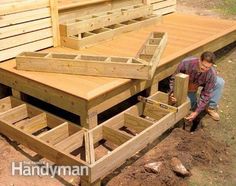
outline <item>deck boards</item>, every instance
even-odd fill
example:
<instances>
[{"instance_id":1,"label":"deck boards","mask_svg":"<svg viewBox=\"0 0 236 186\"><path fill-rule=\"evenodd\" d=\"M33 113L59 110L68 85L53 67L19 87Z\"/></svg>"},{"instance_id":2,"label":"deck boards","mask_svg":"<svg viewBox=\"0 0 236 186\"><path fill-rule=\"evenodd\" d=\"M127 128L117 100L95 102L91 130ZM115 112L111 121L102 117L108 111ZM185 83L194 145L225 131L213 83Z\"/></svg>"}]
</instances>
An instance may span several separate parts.
<instances>
[{"instance_id":1,"label":"deck boards","mask_svg":"<svg viewBox=\"0 0 236 186\"><path fill-rule=\"evenodd\" d=\"M234 21L229 21L198 16L190 15L186 15L178 13L174 13L164 17L163 22L159 24L147 27L147 28L127 33L117 37L112 40L100 43L95 46L77 51L72 49L58 48L60 47L49 49L49 51L65 52L76 53L110 55L125 56L135 56L135 55L151 31L163 31L167 32L169 36L168 40L167 49L165 50L160 62L159 66L165 65L168 61L177 57L184 51L193 47L198 47L198 44L204 45L204 42L209 42L209 37L213 40L215 35L222 34L227 30L236 30L236 25ZM24 77L54 88L75 96L87 100L91 100L98 96L111 91L131 82L131 80L127 79L83 76L77 75L71 75L48 73L32 72L18 71L14 69L15 65L15 60L10 60L0 65L0 68L8 71L16 75L19 75Z\"/></svg>"}]
</instances>

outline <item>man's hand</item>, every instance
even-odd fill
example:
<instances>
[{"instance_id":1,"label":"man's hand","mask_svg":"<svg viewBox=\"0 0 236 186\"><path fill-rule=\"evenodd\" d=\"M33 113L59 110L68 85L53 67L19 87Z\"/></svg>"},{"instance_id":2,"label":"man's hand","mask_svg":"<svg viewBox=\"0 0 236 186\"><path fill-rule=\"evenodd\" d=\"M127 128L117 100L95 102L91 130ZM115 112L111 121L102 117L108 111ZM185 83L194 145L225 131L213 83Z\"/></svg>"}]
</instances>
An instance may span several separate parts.
<instances>
[{"instance_id":1,"label":"man's hand","mask_svg":"<svg viewBox=\"0 0 236 186\"><path fill-rule=\"evenodd\" d=\"M171 93L171 95L170 93L168 98L169 100L168 101L170 105L175 105L177 101L177 99L175 98L173 93Z\"/></svg>"},{"instance_id":2,"label":"man's hand","mask_svg":"<svg viewBox=\"0 0 236 186\"><path fill-rule=\"evenodd\" d=\"M185 117L186 120L190 122L191 122L197 117L198 113L196 112L192 112L189 116Z\"/></svg>"}]
</instances>

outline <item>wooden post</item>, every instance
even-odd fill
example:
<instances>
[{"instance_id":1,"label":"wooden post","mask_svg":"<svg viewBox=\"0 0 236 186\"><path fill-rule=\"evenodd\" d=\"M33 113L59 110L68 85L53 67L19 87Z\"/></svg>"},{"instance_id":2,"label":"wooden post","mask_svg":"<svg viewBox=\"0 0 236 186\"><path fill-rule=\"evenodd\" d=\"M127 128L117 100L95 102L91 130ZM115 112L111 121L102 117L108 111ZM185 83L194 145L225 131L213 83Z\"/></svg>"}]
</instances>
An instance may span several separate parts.
<instances>
[{"instance_id":1,"label":"wooden post","mask_svg":"<svg viewBox=\"0 0 236 186\"><path fill-rule=\"evenodd\" d=\"M94 111L88 110L84 110L84 112L81 116L80 114L80 125L88 129L91 129L97 126L98 124L98 114L96 110Z\"/></svg>"},{"instance_id":2,"label":"wooden post","mask_svg":"<svg viewBox=\"0 0 236 186\"><path fill-rule=\"evenodd\" d=\"M174 96L177 100L176 106L179 106L185 102L186 102L188 91L189 75L181 73L180 73L175 76L174 91Z\"/></svg>"},{"instance_id":3,"label":"wooden post","mask_svg":"<svg viewBox=\"0 0 236 186\"><path fill-rule=\"evenodd\" d=\"M12 95L13 96L16 98L21 99L19 100L24 100L24 97L21 92L16 90L12 88L11 87Z\"/></svg>"},{"instance_id":4,"label":"wooden post","mask_svg":"<svg viewBox=\"0 0 236 186\"><path fill-rule=\"evenodd\" d=\"M60 45L60 38L59 23L58 7L58 3L57 0L50 0L50 4L51 18L52 22L53 38L53 46L55 47Z\"/></svg>"},{"instance_id":5,"label":"wooden post","mask_svg":"<svg viewBox=\"0 0 236 186\"><path fill-rule=\"evenodd\" d=\"M95 162L95 156L93 140L93 134L90 132L86 132L84 135L85 146L86 160L87 163L92 164ZM101 186L101 179L99 179L92 183L87 180L86 180L82 178L81 179L81 186Z\"/></svg>"}]
</instances>

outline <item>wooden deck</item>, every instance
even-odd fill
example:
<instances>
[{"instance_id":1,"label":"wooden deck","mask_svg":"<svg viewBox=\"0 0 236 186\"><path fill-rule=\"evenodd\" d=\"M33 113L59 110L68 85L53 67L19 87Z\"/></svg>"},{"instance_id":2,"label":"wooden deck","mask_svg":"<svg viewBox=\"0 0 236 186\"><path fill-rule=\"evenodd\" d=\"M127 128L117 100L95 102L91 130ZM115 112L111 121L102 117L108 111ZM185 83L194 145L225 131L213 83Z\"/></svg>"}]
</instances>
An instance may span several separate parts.
<instances>
[{"instance_id":1,"label":"wooden deck","mask_svg":"<svg viewBox=\"0 0 236 186\"><path fill-rule=\"evenodd\" d=\"M207 50L215 51L236 40L236 22L191 15L187 15L178 13L168 15L164 16L162 23L132 32L127 33L117 37L112 40L100 43L95 46L78 51L71 49L58 47L49 49L46 51L66 52L73 53L124 56L135 56L139 49L151 31L159 31L168 33L168 43L160 62L153 82L147 81L125 79L71 75L48 73L33 72L19 71L15 69L15 60L10 60L0 64L0 83L11 87L15 90L22 92L42 100L56 106L81 116L82 125L89 128L92 128L97 125L97 115L103 111L123 101L141 91L150 87L155 88L157 82L173 73L180 60L187 56L201 53L202 51Z\"/></svg>"}]
</instances>

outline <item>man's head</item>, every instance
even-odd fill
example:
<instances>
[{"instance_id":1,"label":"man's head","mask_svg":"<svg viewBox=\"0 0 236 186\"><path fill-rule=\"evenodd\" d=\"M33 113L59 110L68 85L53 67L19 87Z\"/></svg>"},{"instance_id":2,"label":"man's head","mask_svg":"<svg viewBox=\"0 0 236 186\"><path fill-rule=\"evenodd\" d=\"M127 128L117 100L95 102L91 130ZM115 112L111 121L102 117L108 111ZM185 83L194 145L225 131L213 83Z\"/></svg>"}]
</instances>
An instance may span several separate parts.
<instances>
[{"instance_id":1,"label":"man's head","mask_svg":"<svg viewBox=\"0 0 236 186\"><path fill-rule=\"evenodd\" d=\"M215 63L215 57L214 53L207 51L203 53L202 53L200 58L199 67L200 72L205 72L209 70Z\"/></svg>"}]
</instances>

